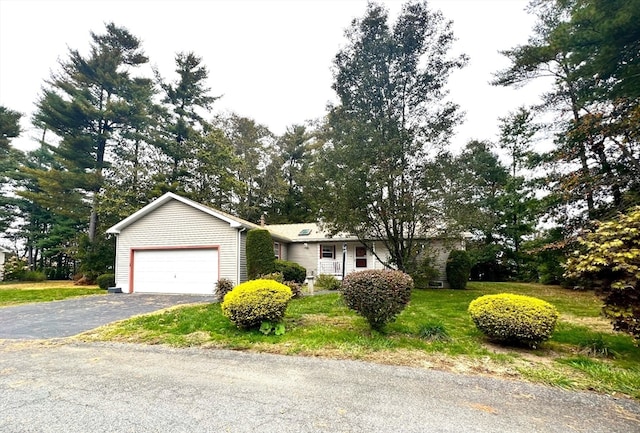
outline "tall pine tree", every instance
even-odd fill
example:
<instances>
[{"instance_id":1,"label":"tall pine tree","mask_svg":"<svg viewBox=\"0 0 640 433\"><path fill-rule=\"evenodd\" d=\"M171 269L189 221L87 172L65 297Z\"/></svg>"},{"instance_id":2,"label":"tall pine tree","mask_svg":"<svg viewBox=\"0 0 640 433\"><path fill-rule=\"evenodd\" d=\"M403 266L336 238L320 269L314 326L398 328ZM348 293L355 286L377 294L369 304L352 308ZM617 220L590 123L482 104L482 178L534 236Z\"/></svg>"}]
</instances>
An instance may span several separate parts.
<instances>
[{"instance_id":1,"label":"tall pine tree","mask_svg":"<svg viewBox=\"0 0 640 433\"><path fill-rule=\"evenodd\" d=\"M98 239L99 227L99 206L100 194L104 184L104 171L110 164L109 158L114 148L120 145L124 132L129 130L140 106L135 104L136 94L135 88L141 84L131 74L148 61L141 48L140 41L126 29L109 22L103 35L91 32L90 54L84 55L78 50L71 49L67 59L60 62L60 70L47 81L37 105L34 122L56 136L49 145L56 157L58 170L39 174L40 198L65 199L60 194L67 190L67 185L73 185L73 191L81 194L83 202L88 202L87 235L88 241L83 243L87 251L79 251L80 255L92 254L94 250L103 250L102 239ZM89 273L98 273L99 269L85 270Z\"/></svg>"}]
</instances>

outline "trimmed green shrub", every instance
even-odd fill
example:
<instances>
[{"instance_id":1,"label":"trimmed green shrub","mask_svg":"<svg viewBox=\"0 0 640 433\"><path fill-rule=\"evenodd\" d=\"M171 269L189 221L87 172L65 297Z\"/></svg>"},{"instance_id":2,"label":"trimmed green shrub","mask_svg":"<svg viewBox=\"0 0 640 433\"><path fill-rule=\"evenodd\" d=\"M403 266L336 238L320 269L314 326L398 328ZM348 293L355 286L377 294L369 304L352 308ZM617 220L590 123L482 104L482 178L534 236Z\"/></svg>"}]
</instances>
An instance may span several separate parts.
<instances>
[{"instance_id":1,"label":"trimmed green shrub","mask_svg":"<svg viewBox=\"0 0 640 433\"><path fill-rule=\"evenodd\" d=\"M393 321L396 317L409 303L413 286L413 280L408 274L394 270L367 270L348 274L342 283L341 292L347 306L363 316L369 323L372 329L381 331L387 323Z\"/></svg>"},{"instance_id":2,"label":"trimmed green shrub","mask_svg":"<svg viewBox=\"0 0 640 433\"><path fill-rule=\"evenodd\" d=\"M96 284L102 289L107 289L110 287L114 287L115 285L115 274L109 273L107 274L103 274L97 277L96 280Z\"/></svg>"},{"instance_id":3,"label":"trimmed green shrub","mask_svg":"<svg viewBox=\"0 0 640 433\"><path fill-rule=\"evenodd\" d=\"M477 328L489 338L499 342L529 346L533 347L550 338L554 331L559 314L556 308L547 302L537 298L527 296L504 293L503 294L489 295L482 296L472 301L468 307L468 311Z\"/></svg>"},{"instance_id":4,"label":"trimmed green shrub","mask_svg":"<svg viewBox=\"0 0 640 433\"><path fill-rule=\"evenodd\" d=\"M246 247L247 271L249 280L258 278L258 276L271 273L275 271L275 258L274 254L273 241L268 230L264 229L252 229L247 232Z\"/></svg>"},{"instance_id":5,"label":"trimmed green shrub","mask_svg":"<svg viewBox=\"0 0 640 433\"><path fill-rule=\"evenodd\" d=\"M438 271L433 265L433 258L427 255L421 258L418 262L415 270L409 273L413 279L415 288L420 289L425 289L429 288L429 282L436 279L439 275Z\"/></svg>"},{"instance_id":6,"label":"trimmed green shrub","mask_svg":"<svg viewBox=\"0 0 640 433\"><path fill-rule=\"evenodd\" d=\"M222 302L224 296L232 290L234 286L233 282L229 279L225 278L220 278L216 285L216 298L218 302Z\"/></svg>"},{"instance_id":7,"label":"trimmed green shrub","mask_svg":"<svg viewBox=\"0 0 640 433\"><path fill-rule=\"evenodd\" d=\"M306 278L306 269L302 266L297 263L289 261L283 260L275 260L275 270L282 273L284 281L291 281L303 284Z\"/></svg>"},{"instance_id":8,"label":"trimmed green shrub","mask_svg":"<svg viewBox=\"0 0 640 433\"><path fill-rule=\"evenodd\" d=\"M341 286L342 282L335 277L336 276L325 274L319 274L315 281L315 287L321 290L339 290Z\"/></svg>"},{"instance_id":9,"label":"trimmed green shrub","mask_svg":"<svg viewBox=\"0 0 640 433\"><path fill-rule=\"evenodd\" d=\"M293 296L290 288L274 280L258 279L242 283L226 294L221 305L222 313L240 328L247 328L258 327L265 321L276 323L281 321L284 316L289 301Z\"/></svg>"},{"instance_id":10,"label":"trimmed green shrub","mask_svg":"<svg viewBox=\"0 0 640 433\"><path fill-rule=\"evenodd\" d=\"M465 289L470 276L470 273L472 265L470 257L466 251L458 250L451 251L447 260L446 267L447 279L451 288L454 289Z\"/></svg>"}]
</instances>

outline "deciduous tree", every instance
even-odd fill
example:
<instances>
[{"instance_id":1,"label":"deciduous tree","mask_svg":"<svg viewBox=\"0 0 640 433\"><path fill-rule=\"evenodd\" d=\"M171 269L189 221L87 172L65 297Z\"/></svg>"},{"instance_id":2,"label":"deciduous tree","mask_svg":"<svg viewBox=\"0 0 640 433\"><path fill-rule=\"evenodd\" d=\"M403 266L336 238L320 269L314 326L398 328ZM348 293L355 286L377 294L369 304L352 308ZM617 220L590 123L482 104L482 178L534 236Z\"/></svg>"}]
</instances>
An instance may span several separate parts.
<instances>
[{"instance_id":1,"label":"deciduous tree","mask_svg":"<svg viewBox=\"0 0 640 433\"><path fill-rule=\"evenodd\" d=\"M390 262L402 271L414 268L418 250L416 237L433 229L440 220L440 213L423 187L425 166L437 149L447 142L453 126L460 120L456 105L447 101L446 81L451 72L465 64L465 57L450 57L448 53L454 39L450 23L438 12L430 10L425 2L412 2L404 5L395 23L390 27L388 12L380 5L370 3L363 18L354 20L346 33L347 45L337 53L334 62L334 88L339 99L339 103L331 107L328 117L328 141L323 150L322 163L325 182L322 216L332 230L350 232L365 242L371 239L383 239L390 254Z\"/></svg>"},{"instance_id":2,"label":"deciduous tree","mask_svg":"<svg viewBox=\"0 0 640 433\"><path fill-rule=\"evenodd\" d=\"M640 207L636 206L626 213L618 215L615 219L598 224L595 230L587 233L580 238L581 250L576 251L566 263L567 277L581 279L589 286L593 286L604 298L604 313L612 320L615 329L629 333L640 341Z\"/></svg>"}]
</instances>

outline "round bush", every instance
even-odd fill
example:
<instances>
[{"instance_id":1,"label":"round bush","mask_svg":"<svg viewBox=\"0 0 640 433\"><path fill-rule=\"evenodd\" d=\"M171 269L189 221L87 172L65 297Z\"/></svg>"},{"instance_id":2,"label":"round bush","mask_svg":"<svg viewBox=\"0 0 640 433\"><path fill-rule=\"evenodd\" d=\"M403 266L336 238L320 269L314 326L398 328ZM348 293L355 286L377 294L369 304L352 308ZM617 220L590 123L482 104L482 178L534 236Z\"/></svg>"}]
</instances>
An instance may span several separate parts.
<instances>
[{"instance_id":1,"label":"round bush","mask_svg":"<svg viewBox=\"0 0 640 433\"><path fill-rule=\"evenodd\" d=\"M342 295L348 307L364 317L373 329L382 330L385 324L394 320L399 313L408 305L413 287L413 280L409 275L400 271L390 270L368 270L348 274L343 281L341 289Z\"/></svg>"},{"instance_id":2,"label":"round bush","mask_svg":"<svg viewBox=\"0 0 640 433\"><path fill-rule=\"evenodd\" d=\"M298 283L303 284L306 278L306 268L305 268L297 263L284 260L275 260L275 268L276 272L282 272L284 281L290 281Z\"/></svg>"},{"instance_id":3,"label":"round bush","mask_svg":"<svg viewBox=\"0 0 640 433\"><path fill-rule=\"evenodd\" d=\"M110 287L114 287L115 285L115 275L111 273L107 274L103 274L97 277L96 279L96 283L100 288L105 290L109 288Z\"/></svg>"},{"instance_id":4,"label":"round bush","mask_svg":"<svg viewBox=\"0 0 640 433\"><path fill-rule=\"evenodd\" d=\"M525 345L534 347L538 344L548 339L553 333L559 314L554 306L545 301L532 297L505 293L505 294L488 295L482 296L472 301L468 307L468 311L477 328L491 339L504 343Z\"/></svg>"},{"instance_id":5,"label":"round bush","mask_svg":"<svg viewBox=\"0 0 640 433\"><path fill-rule=\"evenodd\" d=\"M472 265L469 255L466 251L458 250L452 250L450 253L446 263L446 269L447 279L451 288L454 289L465 289L470 276L470 273Z\"/></svg>"},{"instance_id":6,"label":"round bush","mask_svg":"<svg viewBox=\"0 0 640 433\"><path fill-rule=\"evenodd\" d=\"M221 305L222 313L240 328L249 328L259 326L263 321L280 322L284 316L289 301L293 296L290 288L274 280L258 279L242 283L225 295Z\"/></svg>"}]
</instances>

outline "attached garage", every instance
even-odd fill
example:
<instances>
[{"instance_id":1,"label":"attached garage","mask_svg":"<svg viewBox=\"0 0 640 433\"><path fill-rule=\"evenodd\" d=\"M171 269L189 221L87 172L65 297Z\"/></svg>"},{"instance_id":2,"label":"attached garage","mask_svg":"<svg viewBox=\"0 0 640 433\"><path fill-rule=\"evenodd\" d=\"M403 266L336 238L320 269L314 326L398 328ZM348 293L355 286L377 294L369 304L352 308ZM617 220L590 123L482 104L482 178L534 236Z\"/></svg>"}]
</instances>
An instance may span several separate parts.
<instances>
[{"instance_id":1,"label":"attached garage","mask_svg":"<svg viewBox=\"0 0 640 433\"><path fill-rule=\"evenodd\" d=\"M247 231L258 226L171 193L167 193L106 231L116 236L116 261L115 265L116 285L125 293L208 294L213 294L218 280L223 277L237 284L246 280L245 240Z\"/></svg>"},{"instance_id":2,"label":"attached garage","mask_svg":"<svg viewBox=\"0 0 640 433\"><path fill-rule=\"evenodd\" d=\"M132 250L132 262L130 290L137 293L202 294L212 294L219 276L218 249L214 248L144 249Z\"/></svg>"}]
</instances>

